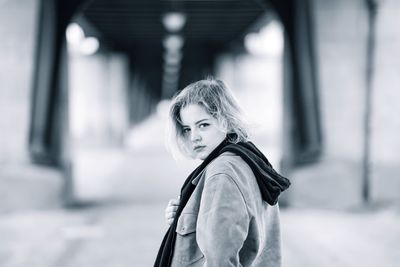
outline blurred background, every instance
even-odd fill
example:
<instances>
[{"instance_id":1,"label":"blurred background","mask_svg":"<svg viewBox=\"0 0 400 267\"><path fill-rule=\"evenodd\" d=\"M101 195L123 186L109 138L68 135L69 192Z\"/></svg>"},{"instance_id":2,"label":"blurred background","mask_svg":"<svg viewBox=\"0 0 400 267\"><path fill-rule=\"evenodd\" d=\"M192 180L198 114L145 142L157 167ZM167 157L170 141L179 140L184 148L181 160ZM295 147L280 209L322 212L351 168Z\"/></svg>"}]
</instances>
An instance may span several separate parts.
<instances>
[{"instance_id":1,"label":"blurred background","mask_svg":"<svg viewBox=\"0 0 400 267\"><path fill-rule=\"evenodd\" d=\"M165 231L164 210L169 199L177 196L183 181L198 162L172 159L164 147L165 129L169 102L173 94L190 83L211 75L223 80L233 91L252 122L253 139L278 170L290 178L293 185L280 198L283 253L283 266L382 266L389 267L400 266L400 138L400 90L400 31L399 26L400 2L396 0L116 0L0 0L0 266L78 267L83 266L152 266Z\"/></svg>"}]
</instances>

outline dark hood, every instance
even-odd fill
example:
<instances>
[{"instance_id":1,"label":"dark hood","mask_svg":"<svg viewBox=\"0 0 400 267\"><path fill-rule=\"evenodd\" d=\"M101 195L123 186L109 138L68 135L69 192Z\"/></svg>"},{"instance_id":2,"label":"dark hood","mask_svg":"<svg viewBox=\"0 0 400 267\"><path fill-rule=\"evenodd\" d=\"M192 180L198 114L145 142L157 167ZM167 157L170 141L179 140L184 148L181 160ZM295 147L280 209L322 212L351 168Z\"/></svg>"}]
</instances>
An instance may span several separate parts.
<instances>
[{"instance_id":1,"label":"dark hood","mask_svg":"<svg viewBox=\"0 0 400 267\"><path fill-rule=\"evenodd\" d=\"M279 195L291 185L290 181L285 177L276 172L269 161L257 147L251 142L240 142L236 144L232 143L227 145L222 148L220 152L221 154L228 151L233 153L239 156L249 165L253 172L257 180L261 193L262 197L264 201L271 205L275 205L277 203Z\"/></svg>"}]
</instances>

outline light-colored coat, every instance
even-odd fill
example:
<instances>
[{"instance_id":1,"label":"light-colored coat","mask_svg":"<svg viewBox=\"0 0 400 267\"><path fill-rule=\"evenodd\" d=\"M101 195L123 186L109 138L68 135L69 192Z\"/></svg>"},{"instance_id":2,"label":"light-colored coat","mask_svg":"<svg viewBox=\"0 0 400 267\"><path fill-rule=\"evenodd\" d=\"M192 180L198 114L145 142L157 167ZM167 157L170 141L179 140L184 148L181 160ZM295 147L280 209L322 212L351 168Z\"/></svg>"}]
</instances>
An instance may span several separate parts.
<instances>
[{"instance_id":1,"label":"light-colored coat","mask_svg":"<svg viewBox=\"0 0 400 267\"><path fill-rule=\"evenodd\" d=\"M231 266L274 267L281 266L281 251L279 209L278 205L272 206L262 200L260 191L255 177L249 166L239 157L230 152L226 152L214 159L205 169L202 173L193 180L196 187L178 220L176 241L172 263L173 267L180 266L224 267Z\"/></svg>"}]
</instances>

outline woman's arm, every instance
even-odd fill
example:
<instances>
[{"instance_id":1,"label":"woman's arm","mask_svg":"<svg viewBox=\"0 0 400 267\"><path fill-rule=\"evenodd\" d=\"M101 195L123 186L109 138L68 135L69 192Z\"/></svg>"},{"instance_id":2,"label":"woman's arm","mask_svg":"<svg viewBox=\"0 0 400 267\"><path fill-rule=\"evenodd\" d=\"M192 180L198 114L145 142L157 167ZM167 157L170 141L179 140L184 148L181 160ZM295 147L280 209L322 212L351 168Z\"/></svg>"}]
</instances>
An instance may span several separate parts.
<instances>
[{"instance_id":1,"label":"woman's arm","mask_svg":"<svg viewBox=\"0 0 400 267\"><path fill-rule=\"evenodd\" d=\"M210 267L233 266L240 266L239 252L243 245L248 233L249 217L245 201L241 192L233 178L226 174L218 174L206 179L204 187L198 217L196 235L196 239L200 249L205 257L205 261L204 266Z\"/></svg>"}]
</instances>

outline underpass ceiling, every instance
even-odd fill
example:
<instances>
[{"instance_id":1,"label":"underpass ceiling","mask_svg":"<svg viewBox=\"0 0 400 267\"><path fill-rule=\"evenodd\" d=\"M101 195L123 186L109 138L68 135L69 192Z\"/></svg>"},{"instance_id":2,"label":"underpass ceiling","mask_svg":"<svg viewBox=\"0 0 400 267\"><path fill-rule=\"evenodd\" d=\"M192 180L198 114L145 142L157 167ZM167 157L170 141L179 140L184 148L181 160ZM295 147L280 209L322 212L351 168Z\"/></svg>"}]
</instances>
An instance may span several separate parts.
<instances>
[{"instance_id":1,"label":"underpass ceiling","mask_svg":"<svg viewBox=\"0 0 400 267\"><path fill-rule=\"evenodd\" d=\"M132 57L158 56L162 65L162 40L168 33L164 27L161 19L163 14L169 11L180 11L185 13L187 18L186 23L180 34L184 37L183 60L180 70L188 70L187 65L194 64L202 64L209 61L197 62L192 62L190 58L199 58L199 53L203 53L205 58L212 58L214 54L230 46L234 40L239 40L252 24L266 12L266 6L262 4L264 0L215 0L211 1L201 0L170 0L166 1L154 0L94 0L87 3L82 11L83 16L98 31L101 42L114 50L128 52ZM186 75L187 80L193 79L191 75ZM193 69L198 71L202 67Z\"/></svg>"},{"instance_id":2,"label":"underpass ceiling","mask_svg":"<svg viewBox=\"0 0 400 267\"><path fill-rule=\"evenodd\" d=\"M180 1L174 0L169 1L151 0L95 0L90 2L83 11L84 16L96 27L107 41L118 49L129 49L132 45L139 44L157 46L154 44L160 44L163 36L167 33L162 24L161 18L164 13L171 10L176 10L184 12L187 16L187 22L182 32L185 39L185 46L188 47L199 44L209 44L215 46L224 46L237 38L261 15L265 12L265 7L259 1L251 0L215 0L211 1L199 0Z\"/></svg>"}]
</instances>

